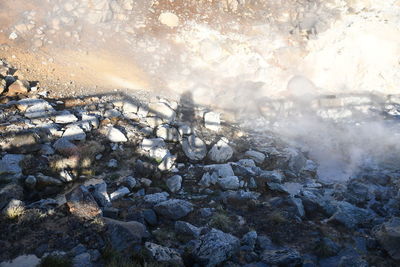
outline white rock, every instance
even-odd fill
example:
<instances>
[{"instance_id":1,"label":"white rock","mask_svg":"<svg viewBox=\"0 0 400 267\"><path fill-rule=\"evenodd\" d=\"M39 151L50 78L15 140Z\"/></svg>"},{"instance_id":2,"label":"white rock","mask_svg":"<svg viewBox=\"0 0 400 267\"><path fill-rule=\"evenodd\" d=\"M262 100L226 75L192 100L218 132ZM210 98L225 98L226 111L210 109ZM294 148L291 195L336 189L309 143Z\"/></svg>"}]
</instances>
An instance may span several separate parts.
<instances>
[{"instance_id":1,"label":"white rock","mask_svg":"<svg viewBox=\"0 0 400 267\"><path fill-rule=\"evenodd\" d=\"M168 178L166 182L167 186L172 193L176 192L180 190L182 185L182 177L179 175L175 175L169 178Z\"/></svg>"},{"instance_id":2,"label":"white rock","mask_svg":"<svg viewBox=\"0 0 400 267\"><path fill-rule=\"evenodd\" d=\"M81 141L86 139L86 135L85 132L78 126L74 125L72 126L67 128L64 132L62 137L68 140L74 140Z\"/></svg>"},{"instance_id":3,"label":"white rock","mask_svg":"<svg viewBox=\"0 0 400 267\"><path fill-rule=\"evenodd\" d=\"M157 137L161 138L167 141L175 142L179 141L179 135L178 131L175 127L165 124L158 126L156 132Z\"/></svg>"},{"instance_id":4,"label":"white rock","mask_svg":"<svg viewBox=\"0 0 400 267\"><path fill-rule=\"evenodd\" d=\"M223 138L217 142L208 153L208 157L213 161L220 163L226 162L227 161L232 157L233 153L233 149L228 145L228 141L224 138Z\"/></svg>"},{"instance_id":5,"label":"white rock","mask_svg":"<svg viewBox=\"0 0 400 267\"><path fill-rule=\"evenodd\" d=\"M176 160L176 156L169 153L169 150L166 155L163 157L162 162L158 165L158 169L162 171L166 171L171 170L174 165L174 164Z\"/></svg>"},{"instance_id":6,"label":"white rock","mask_svg":"<svg viewBox=\"0 0 400 267\"><path fill-rule=\"evenodd\" d=\"M175 120L176 114L174 110L168 105L166 103L162 103L156 102L158 103L150 103L149 106L149 112L153 114L158 117L160 117L163 121L167 122L171 122Z\"/></svg>"},{"instance_id":7,"label":"white rock","mask_svg":"<svg viewBox=\"0 0 400 267\"><path fill-rule=\"evenodd\" d=\"M204 123L206 128L214 131L218 131L220 128L220 122L221 124L220 117L220 113L214 112L206 112L204 116Z\"/></svg>"},{"instance_id":8,"label":"white rock","mask_svg":"<svg viewBox=\"0 0 400 267\"><path fill-rule=\"evenodd\" d=\"M168 149L166 149L165 141L161 138L154 138L152 139L143 139L141 146L143 150L149 152L149 156L157 160L163 160L164 158L168 153Z\"/></svg>"},{"instance_id":9,"label":"white rock","mask_svg":"<svg viewBox=\"0 0 400 267\"><path fill-rule=\"evenodd\" d=\"M117 143L122 142L126 142L128 141L125 135L118 129L114 127L109 127L107 135L107 138L111 141L109 142Z\"/></svg>"},{"instance_id":10,"label":"white rock","mask_svg":"<svg viewBox=\"0 0 400 267\"><path fill-rule=\"evenodd\" d=\"M61 113L55 116L55 122L57 123L66 124L75 122L79 119L73 114L72 114L68 111L62 111Z\"/></svg>"},{"instance_id":11,"label":"white rock","mask_svg":"<svg viewBox=\"0 0 400 267\"><path fill-rule=\"evenodd\" d=\"M194 160L201 160L205 157L207 153L207 149L205 143L199 138L195 135L191 135L183 140L182 143L182 148L185 154L189 159Z\"/></svg>"},{"instance_id":12,"label":"white rock","mask_svg":"<svg viewBox=\"0 0 400 267\"><path fill-rule=\"evenodd\" d=\"M265 158L265 155L263 153L256 151L250 150L246 152L245 151L245 156L255 161L255 162L260 164L264 162Z\"/></svg>"},{"instance_id":13,"label":"white rock","mask_svg":"<svg viewBox=\"0 0 400 267\"><path fill-rule=\"evenodd\" d=\"M29 107L25 109L25 114L24 114L27 118L34 119L38 119L47 118L54 114L55 112L54 108L47 102L43 100L39 100L35 99L34 100L29 103L30 102L20 102L29 105ZM35 103L31 106L30 103Z\"/></svg>"},{"instance_id":14,"label":"white rock","mask_svg":"<svg viewBox=\"0 0 400 267\"><path fill-rule=\"evenodd\" d=\"M173 13L169 12L164 12L162 13L161 13L158 19L161 23L169 27L174 28L172 27L177 27L179 24L179 20L178 16Z\"/></svg>"},{"instance_id":15,"label":"white rock","mask_svg":"<svg viewBox=\"0 0 400 267\"><path fill-rule=\"evenodd\" d=\"M129 189L126 187L122 187L120 188L114 192L110 194L110 198L112 201L115 200L119 199L125 196L130 193Z\"/></svg>"}]
</instances>

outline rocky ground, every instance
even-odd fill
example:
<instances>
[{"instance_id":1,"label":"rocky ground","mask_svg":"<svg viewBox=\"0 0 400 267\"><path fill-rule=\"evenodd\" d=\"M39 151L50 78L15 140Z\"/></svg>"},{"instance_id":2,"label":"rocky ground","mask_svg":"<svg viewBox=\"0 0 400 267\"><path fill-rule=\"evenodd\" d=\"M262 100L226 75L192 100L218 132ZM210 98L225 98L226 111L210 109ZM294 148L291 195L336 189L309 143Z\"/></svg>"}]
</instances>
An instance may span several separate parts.
<instances>
[{"instance_id":1,"label":"rocky ground","mask_svg":"<svg viewBox=\"0 0 400 267\"><path fill-rule=\"evenodd\" d=\"M0 266L178 266L398 266L400 262L400 173L394 169L362 169L344 183L322 182L317 175L318 164L300 149L284 142L273 134L263 131L263 135L230 120L228 115L194 103L190 93L182 94L179 101L162 98L147 100L120 93L101 94L69 98L49 97L49 93L35 82L18 78L18 70L2 60L0 70L1 83L0 128L0 210Z\"/></svg>"}]
</instances>

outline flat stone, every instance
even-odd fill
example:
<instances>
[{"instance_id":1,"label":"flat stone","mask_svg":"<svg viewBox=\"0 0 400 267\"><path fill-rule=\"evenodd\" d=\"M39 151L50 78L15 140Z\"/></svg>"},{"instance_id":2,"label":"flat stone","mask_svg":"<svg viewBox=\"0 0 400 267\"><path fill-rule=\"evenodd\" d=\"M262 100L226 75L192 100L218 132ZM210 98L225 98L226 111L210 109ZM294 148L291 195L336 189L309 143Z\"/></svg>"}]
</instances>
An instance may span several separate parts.
<instances>
[{"instance_id":1,"label":"flat stone","mask_svg":"<svg viewBox=\"0 0 400 267\"><path fill-rule=\"evenodd\" d=\"M78 121L78 118L73 114L72 114L68 111L65 110L59 113L60 114L55 115L55 123L66 124L72 123Z\"/></svg>"},{"instance_id":2,"label":"flat stone","mask_svg":"<svg viewBox=\"0 0 400 267\"><path fill-rule=\"evenodd\" d=\"M193 207L192 203L189 202L184 200L176 199L169 199L171 200L164 201L154 206L154 210L159 214L165 217L173 220L177 220L184 217L193 211Z\"/></svg>"},{"instance_id":3,"label":"flat stone","mask_svg":"<svg viewBox=\"0 0 400 267\"><path fill-rule=\"evenodd\" d=\"M42 119L51 117L55 112L54 108L47 102L43 100L38 100L34 99L37 101L25 102L20 102L20 104L22 103L26 103L29 107L26 108L24 116L30 119Z\"/></svg>"},{"instance_id":4,"label":"flat stone","mask_svg":"<svg viewBox=\"0 0 400 267\"><path fill-rule=\"evenodd\" d=\"M84 186L79 186L66 195L66 202L70 212L75 216L84 219L88 220L92 219L97 216L103 214L92 195L89 192Z\"/></svg>"},{"instance_id":5,"label":"flat stone","mask_svg":"<svg viewBox=\"0 0 400 267\"><path fill-rule=\"evenodd\" d=\"M174 110L168 105L166 103L162 103L158 102L159 103L150 103L149 106L149 112L160 118L164 121L167 122L171 122L175 120L176 114Z\"/></svg>"},{"instance_id":6,"label":"flat stone","mask_svg":"<svg viewBox=\"0 0 400 267\"><path fill-rule=\"evenodd\" d=\"M215 162L219 163L223 163L229 160L233 155L233 149L228 145L228 141L224 138L220 140L211 148L211 149L208 153L208 155L209 159Z\"/></svg>"},{"instance_id":7,"label":"flat stone","mask_svg":"<svg viewBox=\"0 0 400 267\"><path fill-rule=\"evenodd\" d=\"M289 248L284 248L286 249L268 249L264 251L261 255L261 260L265 263L272 266L282 266L295 267L301 265L302 261L302 259L300 253L293 249Z\"/></svg>"},{"instance_id":8,"label":"flat stone","mask_svg":"<svg viewBox=\"0 0 400 267\"><path fill-rule=\"evenodd\" d=\"M183 139L182 144L182 148L186 156L190 159L195 161L204 159L207 153L207 149L206 145L201 139L194 135L192 135L188 137Z\"/></svg>"}]
</instances>

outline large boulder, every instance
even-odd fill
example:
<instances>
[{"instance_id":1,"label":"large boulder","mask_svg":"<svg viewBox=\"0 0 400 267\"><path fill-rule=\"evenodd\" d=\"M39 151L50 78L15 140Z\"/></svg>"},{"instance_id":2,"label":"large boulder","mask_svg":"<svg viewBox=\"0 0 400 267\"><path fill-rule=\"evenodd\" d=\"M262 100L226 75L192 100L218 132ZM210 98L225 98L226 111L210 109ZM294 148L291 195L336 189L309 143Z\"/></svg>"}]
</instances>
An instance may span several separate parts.
<instances>
[{"instance_id":1,"label":"large boulder","mask_svg":"<svg viewBox=\"0 0 400 267\"><path fill-rule=\"evenodd\" d=\"M164 201L154 206L154 210L159 214L165 217L173 220L177 220L184 217L190 213L193 209L193 205L189 202L184 200L176 199L169 199L171 200Z\"/></svg>"},{"instance_id":2,"label":"large boulder","mask_svg":"<svg viewBox=\"0 0 400 267\"><path fill-rule=\"evenodd\" d=\"M88 190L87 190L85 186L79 186L72 191L66 195L66 202L68 207L71 214L80 218L88 220L92 219L97 216L102 214L102 212L95 200Z\"/></svg>"},{"instance_id":3,"label":"large boulder","mask_svg":"<svg viewBox=\"0 0 400 267\"><path fill-rule=\"evenodd\" d=\"M194 247L192 253L196 260L203 266L216 266L221 263L227 260L232 256L237 253L240 245L240 240L234 236L223 232L219 230L215 229L211 229L209 232L199 238Z\"/></svg>"},{"instance_id":4,"label":"large boulder","mask_svg":"<svg viewBox=\"0 0 400 267\"><path fill-rule=\"evenodd\" d=\"M146 226L141 223L134 221L125 222L112 219L104 217L104 220L107 226L107 233L109 237L112 248L118 251L124 251L128 249L137 244L141 244L142 239L150 237L147 231Z\"/></svg>"},{"instance_id":5,"label":"large boulder","mask_svg":"<svg viewBox=\"0 0 400 267\"><path fill-rule=\"evenodd\" d=\"M377 227L374 231L376 237L379 242L392 258L396 260L400 260L400 217L395 217Z\"/></svg>"}]
</instances>

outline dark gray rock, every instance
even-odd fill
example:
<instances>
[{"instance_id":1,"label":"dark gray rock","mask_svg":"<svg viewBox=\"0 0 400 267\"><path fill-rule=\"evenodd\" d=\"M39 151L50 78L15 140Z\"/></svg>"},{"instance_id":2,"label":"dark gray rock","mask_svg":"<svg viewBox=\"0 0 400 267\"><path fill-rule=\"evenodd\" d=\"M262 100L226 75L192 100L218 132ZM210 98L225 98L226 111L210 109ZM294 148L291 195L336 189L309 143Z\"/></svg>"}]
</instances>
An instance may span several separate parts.
<instances>
[{"instance_id":1,"label":"dark gray rock","mask_svg":"<svg viewBox=\"0 0 400 267\"><path fill-rule=\"evenodd\" d=\"M99 183L93 186L93 189L92 194L98 204L102 207L107 207L111 206L111 201L109 196L107 192L107 185L104 181L101 183Z\"/></svg>"},{"instance_id":2,"label":"dark gray rock","mask_svg":"<svg viewBox=\"0 0 400 267\"><path fill-rule=\"evenodd\" d=\"M369 265L367 261L358 256L342 256L340 260L338 266L339 267L368 267Z\"/></svg>"},{"instance_id":3,"label":"dark gray rock","mask_svg":"<svg viewBox=\"0 0 400 267\"><path fill-rule=\"evenodd\" d=\"M137 244L141 244L143 239L149 237L149 233L147 231L146 227L142 224L134 221L126 222L115 220L108 218L104 218L104 220L107 225L107 233L109 237L112 248L118 251L124 251L128 249Z\"/></svg>"},{"instance_id":4,"label":"dark gray rock","mask_svg":"<svg viewBox=\"0 0 400 267\"><path fill-rule=\"evenodd\" d=\"M301 256L299 252L291 248L286 248L282 249L268 249L263 252L260 256L262 261L263 262L270 265L285 266L289 266L287 267L294 266L292 267L301 265L302 261L302 260Z\"/></svg>"},{"instance_id":5,"label":"dark gray rock","mask_svg":"<svg viewBox=\"0 0 400 267\"><path fill-rule=\"evenodd\" d=\"M181 221L176 221L175 224L175 231L179 234L185 235L188 236L195 238L198 238L200 235L201 229L187 222Z\"/></svg>"},{"instance_id":6,"label":"dark gray rock","mask_svg":"<svg viewBox=\"0 0 400 267\"><path fill-rule=\"evenodd\" d=\"M239 239L231 235L216 229L212 229L207 233L199 238L199 242L197 242L192 253L195 257L198 262L203 266L215 266L227 260L231 257L236 254L239 248L240 244Z\"/></svg>"},{"instance_id":7,"label":"dark gray rock","mask_svg":"<svg viewBox=\"0 0 400 267\"><path fill-rule=\"evenodd\" d=\"M184 217L190 213L193 209L193 205L189 202L184 200L174 199L169 199L171 200L164 201L154 206L154 210L160 215L173 220L177 220Z\"/></svg>"},{"instance_id":8,"label":"dark gray rock","mask_svg":"<svg viewBox=\"0 0 400 267\"><path fill-rule=\"evenodd\" d=\"M242 237L241 242L242 245L248 246L253 250L255 247L257 240L257 238L258 236L256 231L251 231L247 233Z\"/></svg>"},{"instance_id":9,"label":"dark gray rock","mask_svg":"<svg viewBox=\"0 0 400 267\"><path fill-rule=\"evenodd\" d=\"M21 178L22 174L22 169L20 165L21 161L24 159L24 155L14 154L6 154L0 161L0 182L1 180L6 181L8 181Z\"/></svg>"},{"instance_id":10,"label":"dark gray rock","mask_svg":"<svg viewBox=\"0 0 400 267\"><path fill-rule=\"evenodd\" d=\"M392 258L396 260L400 260L400 217L392 217L389 221L382 224L374 229L374 233L378 241L389 254Z\"/></svg>"},{"instance_id":11,"label":"dark gray rock","mask_svg":"<svg viewBox=\"0 0 400 267\"><path fill-rule=\"evenodd\" d=\"M167 192L160 192L162 193L157 193L145 195L144 198L143 198L146 203L151 204L157 204L161 202L166 201L168 199L169 195Z\"/></svg>"},{"instance_id":12,"label":"dark gray rock","mask_svg":"<svg viewBox=\"0 0 400 267\"><path fill-rule=\"evenodd\" d=\"M145 209L147 210L143 210L143 215L145 220L148 224L152 226L156 226L158 223L158 221L156 213L151 209Z\"/></svg>"},{"instance_id":13,"label":"dark gray rock","mask_svg":"<svg viewBox=\"0 0 400 267\"><path fill-rule=\"evenodd\" d=\"M360 208L357 207L347 202L343 201L338 201L340 202L336 202L337 211L329 218L329 221L333 221L342 223L345 226L350 229L354 229L357 225L370 222L373 218L374 216L372 212L368 210Z\"/></svg>"}]
</instances>

